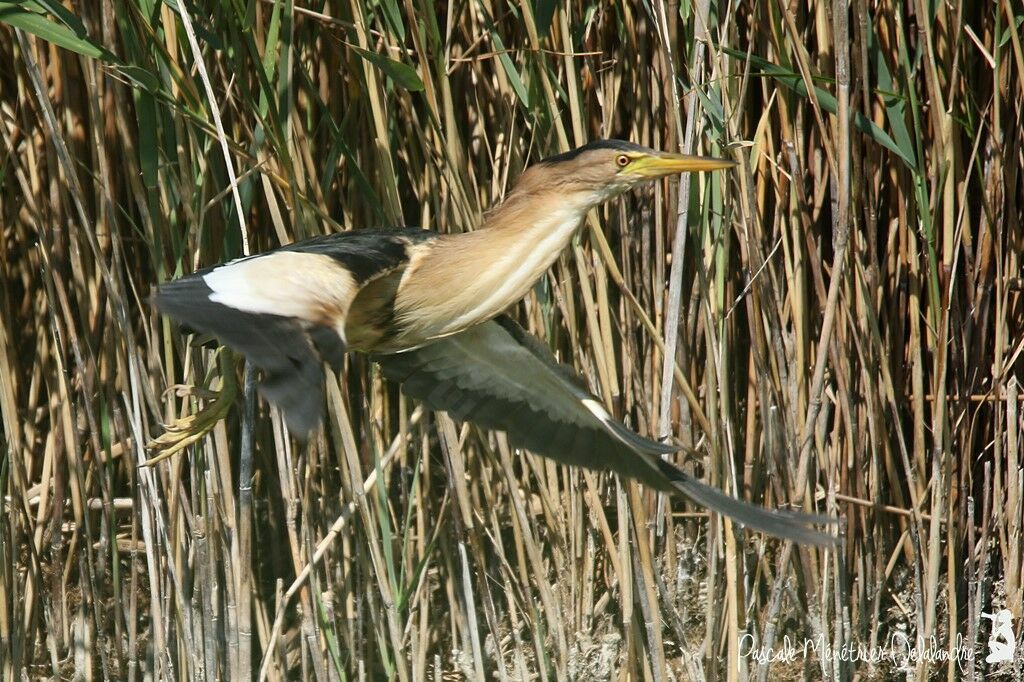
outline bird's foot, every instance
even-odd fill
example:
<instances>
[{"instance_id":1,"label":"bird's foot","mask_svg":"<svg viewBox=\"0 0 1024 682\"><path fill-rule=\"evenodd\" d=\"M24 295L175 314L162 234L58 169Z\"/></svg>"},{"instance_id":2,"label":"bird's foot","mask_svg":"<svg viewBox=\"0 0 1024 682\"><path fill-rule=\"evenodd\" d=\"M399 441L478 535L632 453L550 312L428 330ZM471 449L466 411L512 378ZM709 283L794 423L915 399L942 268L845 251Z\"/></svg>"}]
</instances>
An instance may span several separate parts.
<instances>
[{"instance_id":1,"label":"bird's foot","mask_svg":"<svg viewBox=\"0 0 1024 682\"><path fill-rule=\"evenodd\" d=\"M199 411L182 417L167 426L165 432L145 445L146 450L153 454L139 466L151 466L174 455L190 445L200 440L215 427L217 423L225 417L238 392L235 371L237 356L222 347L216 353L221 379L221 388L215 391L205 387L189 386L178 386L171 389L184 394L206 399L206 403ZM208 383L213 379L208 376Z\"/></svg>"}]
</instances>

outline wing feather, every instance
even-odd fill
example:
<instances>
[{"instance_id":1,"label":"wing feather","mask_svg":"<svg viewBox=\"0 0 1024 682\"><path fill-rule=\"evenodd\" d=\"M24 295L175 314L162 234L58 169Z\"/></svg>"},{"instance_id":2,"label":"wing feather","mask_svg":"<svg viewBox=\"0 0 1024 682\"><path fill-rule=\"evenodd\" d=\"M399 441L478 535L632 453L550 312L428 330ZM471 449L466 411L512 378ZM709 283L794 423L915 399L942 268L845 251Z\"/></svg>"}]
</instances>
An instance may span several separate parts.
<instances>
[{"instance_id":1,"label":"wing feather","mask_svg":"<svg viewBox=\"0 0 1024 682\"><path fill-rule=\"evenodd\" d=\"M643 438L616 421L568 368L557 363L548 350L505 315L411 351L373 356L388 378L402 383L402 391L433 409L446 411L456 418L469 420L483 427L507 432L510 442L562 463L618 473L664 491L681 493L701 505L757 530L808 544L830 544L834 538L811 528L815 524L833 522L827 517L764 509L736 499L695 479L659 457L677 448Z\"/></svg>"},{"instance_id":2,"label":"wing feather","mask_svg":"<svg viewBox=\"0 0 1024 682\"><path fill-rule=\"evenodd\" d=\"M402 268L408 260L408 246L432 237L432 233L419 230L355 231L320 237L214 267L160 286L153 299L156 307L194 330L211 333L226 345L240 351L263 372L259 388L264 397L283 411L290 431L303 439L320 423L323 406L323 361L339 369L347 349L345 326L353 300L366 284Z\"/></svg>"}]
</instances>

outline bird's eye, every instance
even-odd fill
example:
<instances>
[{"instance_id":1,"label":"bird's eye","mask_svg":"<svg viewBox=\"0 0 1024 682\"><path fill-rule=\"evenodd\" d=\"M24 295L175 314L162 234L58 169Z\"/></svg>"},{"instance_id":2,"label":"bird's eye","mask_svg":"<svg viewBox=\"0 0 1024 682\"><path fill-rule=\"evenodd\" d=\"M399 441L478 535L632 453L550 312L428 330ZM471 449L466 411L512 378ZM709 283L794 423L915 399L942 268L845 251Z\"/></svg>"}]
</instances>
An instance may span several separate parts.
<instances>
[{"instance_id":1,"label":"bird's eye","mask_svg":"<svg viewBox=\"0 0 1024 682\"><path fill-rule=\"evenodd\" d=\"M626 167L630 162L629 156L623 155L619 155L616 159L616 164L621 168Z\"/></svg>"}]
</instances>

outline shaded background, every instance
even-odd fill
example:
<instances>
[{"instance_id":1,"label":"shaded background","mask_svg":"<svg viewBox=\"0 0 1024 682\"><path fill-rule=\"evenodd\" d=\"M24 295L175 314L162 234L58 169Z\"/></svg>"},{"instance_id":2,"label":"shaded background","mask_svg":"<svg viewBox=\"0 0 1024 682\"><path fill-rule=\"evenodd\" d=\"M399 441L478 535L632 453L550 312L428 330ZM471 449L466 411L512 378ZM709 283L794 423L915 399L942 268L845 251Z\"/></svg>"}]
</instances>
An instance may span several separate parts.
<instances>
[{"instance_id":1,"label":"shaded background","mask_svg":"<svg viewBox=\"0 0 1024 682\"><path fill-rule=\"evenodd\" d=\"M1024 10L1014 2L607 2L362 0L294 3L253 0L210 2L4 0L0 4L0 398L4 460L0 468L0 667L5 679L28 677L411 679L865 679L1020 676L1024 662L988 664L989 613L1008 608L1021 631L1022 349ZM603 136L733 158L738 170L663 183L595 210L580 237L514 313L592 386L632 429L686 445L675 462L753 503L841 515L847 532L837 552L793 548L609 476L567 469L509 449L503 437L420 411L356 356L326 392L327 429L306 449L289 443L278 419L258 403L250 475L240 474L240 367L189 340L146 302L154 284L233 257L250 252L349 227L420 225L447 232L471 230L529 162ZM751 644L781 650L784 636L833 646L883 647L901 635L927 652L921 661L843 661L820 653L769 663L748 656ZM151 440L197 412L210 433L154 466L139 468ZM225 148L239 181L237 203L225 164Z\"/></svg>"}]
</instances>

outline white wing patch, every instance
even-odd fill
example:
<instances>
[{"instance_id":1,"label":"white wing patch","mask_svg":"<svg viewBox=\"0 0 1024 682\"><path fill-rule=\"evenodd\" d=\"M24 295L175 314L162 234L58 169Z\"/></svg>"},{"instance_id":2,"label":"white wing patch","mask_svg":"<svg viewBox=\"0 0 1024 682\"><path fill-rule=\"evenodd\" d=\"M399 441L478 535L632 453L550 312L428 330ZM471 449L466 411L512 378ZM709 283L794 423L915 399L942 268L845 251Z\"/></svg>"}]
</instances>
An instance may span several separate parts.
<instances>
[{"instance_id":1,"label":"white wing patch","mask_svg":"<svg viewBox=\"0 0 1024 682\"><path fill-rule=\"evenodd\" d=\"M327 255L280 251L268 255L238 260L216 268L202 277L212 291L209 300L244 312L292 317L314 323L335 325L344 319L358 286L350 274L336 261Z\"/></svg>"},{"instance_id":2,"label":"white wing patch","mask_svg":"<svg viewBox=\"0 0 1024 682\"><path fill-rule=\"evenodd\" d=\"M614 421L611 416L601 404L592 398L585 398L581 400L582 404L604 424L610 424Z\"/></svg>"}]
</instances>

